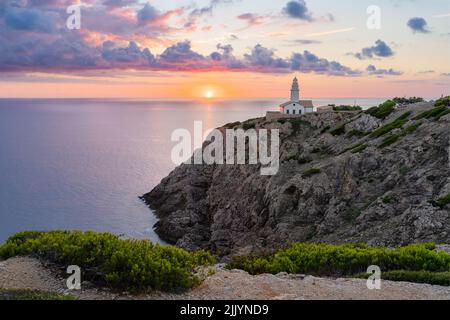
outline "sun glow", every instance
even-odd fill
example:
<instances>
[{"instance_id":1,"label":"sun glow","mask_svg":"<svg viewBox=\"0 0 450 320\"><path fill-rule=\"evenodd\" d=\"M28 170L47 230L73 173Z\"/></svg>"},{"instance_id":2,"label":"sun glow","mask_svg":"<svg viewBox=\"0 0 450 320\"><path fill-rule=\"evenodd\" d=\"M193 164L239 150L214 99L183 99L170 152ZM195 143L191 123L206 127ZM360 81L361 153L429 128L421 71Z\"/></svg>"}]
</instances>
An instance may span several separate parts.
<instances>
[{"instance_id":1,"label":"sun glow","mask_svg":"<svg viewBox=\"0 0 450 320\"><path fill-rule=\"evenodd\" d=\"M212 99L214 96L214 92L212 90L208 90L204 92L204 98L208 99Z\"/></svg>"}]
</instances>

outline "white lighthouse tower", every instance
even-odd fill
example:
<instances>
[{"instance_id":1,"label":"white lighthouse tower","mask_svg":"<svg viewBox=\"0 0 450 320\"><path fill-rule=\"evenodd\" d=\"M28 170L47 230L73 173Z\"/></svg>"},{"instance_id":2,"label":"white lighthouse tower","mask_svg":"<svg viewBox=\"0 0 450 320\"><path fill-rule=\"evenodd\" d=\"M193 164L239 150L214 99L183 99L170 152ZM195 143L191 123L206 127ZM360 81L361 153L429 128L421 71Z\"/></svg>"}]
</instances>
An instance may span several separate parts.
<instances>
[{"instance_id":1,"label":"white lighthouse tower","mask_svg":"<svg viewBox=\"0 0 450 320\"><path fill-rule=\"evenodd\" d=\"M291 91L291 97L290 101L299 101L300 99L300 95L298 81L296 77L295 77L292 84Z\"/></svg>"},{"instance_id":2,"label":"white lighthouse tower","mask_svg":"<svg viewBox=\"0 0 450 320\"><path fill-rule=\"evenodd\" d=\"M281 113L291 115L301 115L307 113L312 113L314 109L313 105L312 100L300 100L300 92L298 80L295 76L292 83L291 90L290 101L284 103L279 106Z\"/></svg>"}]
</instances>

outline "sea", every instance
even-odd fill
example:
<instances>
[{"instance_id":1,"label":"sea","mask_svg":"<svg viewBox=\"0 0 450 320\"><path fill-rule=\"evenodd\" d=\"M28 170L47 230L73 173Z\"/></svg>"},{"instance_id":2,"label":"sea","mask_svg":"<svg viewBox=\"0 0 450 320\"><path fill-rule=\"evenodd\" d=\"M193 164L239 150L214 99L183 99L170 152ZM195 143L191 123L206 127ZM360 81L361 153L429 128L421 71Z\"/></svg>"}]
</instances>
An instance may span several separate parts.
<instances>
[{"instance_id":1,"label":"sea","mask_svg":"<svg viewBox=\"0 0 450 320\"><path fill-rule=\"evenodd\" d=\"M182 128L193 132L194 121L202 121L204 130L221 126L228 123L264 116L267 111L275 110L282 99L250 100L172 101L168 100L123 99L0 99L0 243L16 232L26 230L89 230L110 232L129 238L148 239L154 242L161 242L153 228L157 220L154 214L138 197L151 190L177 166L171 160L171 151L176 142L171 141L172 131ZM340 104L360 105L367 108L380 103L386 99L331 99L313 99L315 105Z\"/></svg>"}]
</instances>

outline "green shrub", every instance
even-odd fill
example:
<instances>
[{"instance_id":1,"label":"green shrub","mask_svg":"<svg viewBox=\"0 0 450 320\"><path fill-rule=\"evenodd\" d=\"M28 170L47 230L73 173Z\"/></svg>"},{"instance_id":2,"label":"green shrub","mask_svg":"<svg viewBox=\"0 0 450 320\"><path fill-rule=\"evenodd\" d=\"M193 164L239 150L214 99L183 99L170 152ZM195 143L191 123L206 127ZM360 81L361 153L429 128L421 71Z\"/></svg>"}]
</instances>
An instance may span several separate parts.
<instances>
[{"instance_id":1,"label":"green shrub","mask_svg":"<svg viewBox=\"0 0 450 320\"><path fill-rule=\"evenodd\" d=\"M311 123L300 118L295 118L297 119L290 119L289 122L291 123L292 127L293 133L295 133L299 132L302 126L304 126L311 127Z\"/></svg>"},{"instance_id":2,"label":"green shrub","mask_svg":"<svg viewBox=\"0 0 450 320\"><path fill-rule=\"evenodd\" d=\"M386 147L396 142L400 137L400 135L395 134L391 134L387 136L386 136L379 145L379 146L377 147L382 148Z\"/></svg>"},{"instance_id":3,"label":"green shrub","mask_svg":"<svg viewBox=\"0 0 450 320\"><path fill-rule=\"evenodd\" d=\"M425 101L424 100L424 99L420 97L411 97L407 98L403 97L396 97L391 100L393 101L397 104L411 104L421 102Z\"/></svg>"},{"instance_id":4,"label":"green shrub","mask_svg":"<svg viewBox=\"0 0 450 320\"><path fill-rule=\"evenodd\" d=\"M50 232L21 232L9 238L4 245L0 246L0 257L4 259L18 255L35 255L61 265L78 265L83 271L83 277L118 289L135 290L137 291L151 289L168 291L191 288L199 282L193 271L198 267L212 264L215 260L209 253L202 251L191 253L173 246L166 246L155 244L145 240L124 240L109 233L52 231Z\"/></svg>"},{"instance_id":5,"label":"green shrub","mask_svg":"<svg viewBox=\"0 0 450 320\"><path fill-rule=\"evenodd\" d=\"M425 118L427 119L434 118L434 120L439 120L440 118L441 117L449 113L450 113L450 109L448 107L444 106L440 106L423 112L414 117L413 120L417 120Z\"/></svg>"},{"instance_id":6,"label":"green shrub","mask_svg":"<svg viewBox=\"0 0 450 320\"><path fill-rule=\"evenodd\" d=\"M333 109L335 111L360 111L363 109L359 106L341 105L339 106L334 106Z\"/></svg>"},{"instance_id":7,"label":"green shrub","mask_svg":"<svg viewBox=\"0 0 450 320\"><path fill-rule=\"evenodd\" d=\"M270 255L238 257L233 258L227 268L243 269L251 274L271 273L276 274L280 272L297 273L303 273L324 276L339 276L352 275L366 271L368 266L373 265L379 266L383 272L396 270L442 272L450 271L450 254L440 251L435 251L435 244L416 244L392 249L381 247L371 247L365 244L355 244L335 245L327 244L295 243L284 249Z\"/></svg>"},{"instance_id":8,"label":"green shrub","mask_svg":"<svg viewBox=\"0 0 450 320\"><path fill-rule=\"evenodd\" d=\"M377 138L395 129L400 128L407 122L407 118L411 115L411 112L406 112L392 122L374 130L369 136L369 137L373 138Z\"/></svg>"},{"instance_id":9,"label":"green shrub","mask_svg":"<svg viewBox=\"0 0 450 320\"><path fill-rule=\"evenodd\" d=\"M371 115L380 119L386 118L390 113L392 113L396 104L393 100L388 100L381 104L377 107L373 107L367 110L366 109L366 113Z\"/></svg>"},{"instance_id":10,"label":"green shrub","mask_svg":"<svg viewBox=\"0 0 450 320\"><path fill-rule=\"evenodd\" d=\"M352 149L352 151L351 151L353 154L362 152L363 151L368 147L368 145L363 143L364 144L361 144L358 146Z\"/></svg>"},{"instance_id":11,"label":"green shrub","mask_svg":"<svg viewBox=\"0 0 450 320\"><path fill-rule=\"evenodd\" d=\"M450 96L446 96L446 97L441 98L436 101L434 105L436 107L445 106L450 107Z\"/></svg>"},{"instance_id":12,"label":"green shrub","mask_svg":"<svg viewBox=\"0 0 450 320\"><path fill-rule=\"evenodd\" d=\"M385 196L387 197L383 197L382 202L385 204L389 204L393 202L394 200L395 199L391 196Z\"/></svg>"},{"instance_id":13,"label":"green shrub","mask_svg":"<svg viewBox=\"0 0 450 320\"><path fill-rule=\"evenodd\" d=\"M402 130L402 135L412 134L414 132L421 126L421 123L416 123L418 124L414 124L409 126Z\"/></svg>"},{"instance_id":14,"label":"green shrub","mask_svg":"<svg viewBox=\"0 0 450 320\"><path fill-rule=\"evenodd\" d=\"M440 207L442 209L447 205L450 203L450 193L436 200L432 200L431 203L434 207Z\"/></svg>"},{"instance_id":15,"label":"green shrub","mask_svg":"<svg viewBox=\"0 0 450 320\"><path fill-rule=\"evenodd\" d=\"M346 124L341 124L343 125L340 125L334 129L329 132L334 136L342 135L346 133L346 129L345 128Z\"/></svg>"},{"instance_id":16,"label":"green shrub","mask_svg":"<svg viewBox=\"0 0 450 320\"><path fill-rule=\"evenodd\" d=\"M78 300L75 296L41 291L29 290L5 289L0 289L0 300Z\"/></svg>"},{"instance_id":17,"label":"green shrub","mask_svg":"<svg viewBox=\"0 0 450 320\"><path fill-rule=\"evenodd\" d=\"M362 137L368 134L369 133L365 132L355 129L352 130L347 133L348 138L356 136L357 137Z\"/></svg>"},{"instance_id":18,"label":"green shrub","mask_svg":"<svg viewBox=\"0 0 450 320\"><path fill-rule=\"evenodd\" d=\"M316 168L312 168L303 172L302 176L303 178L307 178L317 174L321 173L321 169Z\"/></svg>"}]
</instances>

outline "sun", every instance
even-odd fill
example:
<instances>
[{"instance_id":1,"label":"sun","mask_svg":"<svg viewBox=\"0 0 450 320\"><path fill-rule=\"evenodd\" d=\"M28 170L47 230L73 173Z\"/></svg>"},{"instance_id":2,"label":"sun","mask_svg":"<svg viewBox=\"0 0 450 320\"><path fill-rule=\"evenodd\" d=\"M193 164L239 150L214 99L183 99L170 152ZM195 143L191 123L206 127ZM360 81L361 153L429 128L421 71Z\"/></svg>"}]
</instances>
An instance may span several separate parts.
<instances>
[{"instance_id":1,"label":"sun","mask_svg":"<svg viewBox=\"0 0 450 320\"><path fill-rule=\"evenodd\" d=\"M208 90L204 92L204 98L208 99L212 99L214 96L214 92L212 90Z\"/></svg>"}]
</instances>

